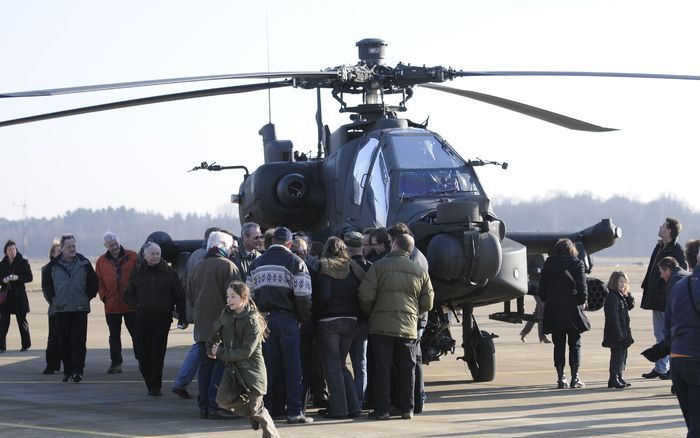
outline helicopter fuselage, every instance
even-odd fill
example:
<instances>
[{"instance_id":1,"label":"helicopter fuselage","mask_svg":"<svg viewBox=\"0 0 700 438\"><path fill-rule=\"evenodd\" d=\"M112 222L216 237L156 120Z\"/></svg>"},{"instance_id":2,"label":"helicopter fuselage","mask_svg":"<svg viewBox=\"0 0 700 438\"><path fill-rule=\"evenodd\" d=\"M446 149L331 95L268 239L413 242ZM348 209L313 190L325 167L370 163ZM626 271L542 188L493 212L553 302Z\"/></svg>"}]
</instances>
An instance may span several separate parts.
<instances>
[{"instance_id":1,"label":"helicopter fuselage","mask_svg":"<svg viewBox=\"0 0 700 438\"><path fill-rule=\"evenodd\" d=\"M242 221L255 221L264 228L284 225L296 230L310 231L321 239L353 230L390 226L398 222L405 222L413 231L417 246L427 257L438 303L454 305L483 305L512 299L527 293L527 266L526 247L505 237L505 225L490 210L490 202L471 164L460 157L454 149L437 134L404 119L384 118L373 121L360 121L343 126L331 136L328 149L330 153L324 160L298 161L280 161L293 156L285 143L274 140L266 142L266 159L281 159L263 165L243 182L239 196Z\"/></svg>"}]
</instances>

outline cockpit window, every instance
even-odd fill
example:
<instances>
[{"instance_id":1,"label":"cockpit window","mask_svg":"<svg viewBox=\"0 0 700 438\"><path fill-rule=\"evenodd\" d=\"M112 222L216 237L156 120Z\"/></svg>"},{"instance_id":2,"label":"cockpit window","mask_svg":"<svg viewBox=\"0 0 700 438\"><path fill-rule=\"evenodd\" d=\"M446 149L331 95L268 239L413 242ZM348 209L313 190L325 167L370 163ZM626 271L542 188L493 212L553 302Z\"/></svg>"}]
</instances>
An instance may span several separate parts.
<instances>
[{"instance_id":1,"label":"cockpit window","mask_svg":"<svg viewBox=\"0 0 700 438\"><path fill-rule=\"evenodd\" d=\"M431 168L456 168L464 166L464 162L444 145L431 135L393 135L391 138L398 167L402 169Z\"/></svg>"},{"instance_id":2,"label":"cockpit window","mask_svg":"<svg viewBox=\"0 0 700 438\"><path fill-rule=\"evenodd\" d=\"M385 162L383 151L380 149L377 155L371 172L369 196L372 202L372 206L374 210L375 221L377 226L382 227L387 226L387 220L389 208L390 190L390 175Z\"/></svg>"},{"instance_id":3,"label":"cockpit window","mask_svg":"<svg viewBox=\"0 0 700 438\"><path fill-rule=\"evenodd\" d=\"M374 151L378 144L378 140L375 138L370 138L364 145L360 146L353 170L353 201L356 205L360 205L365 184L368 176L368 172L371 162L371 158Z\"/></svg>"},{"instance_id":4,"label":"cockpit window","mask_svg":"<svg viewBox=\"0 0 700 438\"><path fill-rule=\"evenodd\" d=\"M465 167L461 169L426 169L404 170L399 173L398 184L399 196L413 196L437 194L462 193L480 194L478 187L475 180Z\"/></svg>"}]
</instances>

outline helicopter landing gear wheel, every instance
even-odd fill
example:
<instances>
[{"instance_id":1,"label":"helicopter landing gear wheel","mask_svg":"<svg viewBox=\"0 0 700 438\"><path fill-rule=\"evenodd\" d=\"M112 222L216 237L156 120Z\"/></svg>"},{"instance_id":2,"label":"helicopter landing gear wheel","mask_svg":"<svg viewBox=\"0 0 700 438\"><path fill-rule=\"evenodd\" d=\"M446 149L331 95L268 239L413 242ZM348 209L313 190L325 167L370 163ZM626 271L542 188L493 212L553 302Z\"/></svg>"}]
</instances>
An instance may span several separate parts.
<instances>
[{"instance_id":1,"label":"helicopter landing gear wheel","mask_svg":"<svg viewBox=\"0 0 700 438\"><path fill-rule=\"evenodd\" d=\"M464 355L458 359L464 360L475 382L483 382L492 381L495 377L496 364L495 355L495 347L493 339L499 335L480 330L473 315L473 306L463 306L463 316L462 327Z\"/></svg>"},{"instance_id":2,"label":"helicopter landing gear wheel","mask_svg":"<svg viewBox=\"0 0 700 438\"><path fill-rule=\"evenodd\" d=\"M495 347L494 342L490 334L484 331L481 331L476 347L471 355L471 358L467 359L467 364L475 382L485 382L492 381L495 377Z\"/></svg>"}]
</instances>

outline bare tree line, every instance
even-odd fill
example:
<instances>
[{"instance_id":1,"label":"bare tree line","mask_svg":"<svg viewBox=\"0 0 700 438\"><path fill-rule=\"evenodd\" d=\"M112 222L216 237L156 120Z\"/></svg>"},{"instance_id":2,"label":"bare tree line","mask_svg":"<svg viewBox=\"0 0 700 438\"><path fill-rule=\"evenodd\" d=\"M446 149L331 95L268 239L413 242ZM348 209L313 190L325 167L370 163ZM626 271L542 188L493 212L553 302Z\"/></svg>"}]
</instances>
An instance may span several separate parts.
<instances>
[{"instance_id":1,"label":"bare tree line","mask_svg":"<svg viewBox=\"0 0 700 438\"><path fill-rule=\"evenodd\" d=\"M552 198L525 202L502 202L492 207L497 216L504 220L509 231L577 231L596 223L605 218L611 218L623 231L623 237L612 247L597 254L604 256L619 257L647 257L655 245L658 228L666 217L673 217L681 221L684 227L679 240L683 243L691 238L700 238L700 212L692 209L680 201L667 197L645 203L622 197L616 197L603 201L586 194L574 196L557 196ZM152 231L165 231L174 239L198 239L207 227L215 225L225 227L235 232L239 232L240 226L237 214L229 209L221 209L218 215L178 214L169 217L159 214L120 207L95 210L78 209L50 219L0 220L0 238L3 243L8 239L14 239L25 257L36 258L47 258L48 249L53 239L64 233L73 233L77 238L79 251L89 257L95 257L104 252L102 245L102 235L108 230L118 233L125 247L138 248Z\"/></svg>"}]
</instances>

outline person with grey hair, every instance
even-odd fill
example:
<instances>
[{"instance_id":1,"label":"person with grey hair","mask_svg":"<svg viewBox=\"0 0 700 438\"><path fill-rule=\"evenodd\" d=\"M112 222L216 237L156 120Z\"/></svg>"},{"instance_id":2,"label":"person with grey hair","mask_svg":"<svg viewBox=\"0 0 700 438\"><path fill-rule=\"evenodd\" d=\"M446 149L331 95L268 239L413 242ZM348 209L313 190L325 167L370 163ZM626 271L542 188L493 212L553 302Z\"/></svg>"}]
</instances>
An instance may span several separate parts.
<instances>
[{"instance_id":1,"label":"person with grey hair","mask_svg":"<svg viewBox=\"0 0 700 438\"><path fill-rule=\"evenodd\" d=\"M168 265L161 257L161 248L157 243L148 241L143 248L143 260L133 272L126 288L124 298L127 304L137 311L137 332L136 347L139 367L150 396L161 396L162 374L173 310L176 309L180 320L185 320L185 303L180 281L175 270Z\"/></svg>"},{"instance_id":2,"label":"person with grey hair","mask_svg":"<svg viewBox=\"0 0 700 438\"><path fill-rule=\"evenodd\" d=\"M226 306L226 293L228 285L231 281L241 279L239 269L229 258L232 248L233 238L230 234L220 231L210 233L207 243L207 252L203 259L196 264L188 277L187 294L188 299L194 304L194 337L199 349L200 363L198 373L199 396L198 401L201 419L215 419L234 418L231 412L220 408L216 402L216 397L224 368L224 364L221 360L208 358L206 344L212 333L214 323Z\"/></svg>"},{"instance_id":3,"label":"person with grey hair","mask_svg":"<svg viewBox=\"0 0 700 438\"><path fill-rule=\"evenodd\" d=\"M434 294L429 275L420 265L409 258L414 246L414 238L408 234L397 234L391 242L391 252L385 257L376 261L367 272L360 286L358 296L360 307L365 314L369 315L369 333L372 338L371 344L374 356L373 397L374 412L369 415L378 420L388 420L390 416L390 391L392 380L392 373L396 373L395 404L401 414L402 419L413 419L415 403L415 373L417 328L419 315L432 309Z\"/></svg>"},{"instance_id":4,"label":"person with grey hair","mask_svg":"<svg viewBox=\"0 0 700 438\"><path fill-rule=\"evenodd\" d=\"M182 363L178 374L173 383L172 392L184 399L193 399L192 395L187 390L187 386L191 383L199 368L200 363L199 348L196 342L194 342ZM186 292L189 274L193 269L194 265L202 259L206 253L208 240L211 233L222 229L218 227L210 227L205 230L202 246L190 254L180 279ZM186 305L187 320L183 323L179 323L177 328L182 329L187 328L188 324L194 322L194 304L187 298Z\"/></svg>"},{"instance_id":5,"label":"person with grey hair","mask_svg":"<svg viewBox=\"0 0 700 438\"><path fill-rule=\"evenodd\" d=\"M49 263L47 269L50 274L46 276L45 293L48 300L53 306L59 332L61 351L61 358L64 365L64 372L63 383L72 380L75 384L82 381L85 362L88 315L90 311L90 300L96 296L98 288L98 280L94 270L89 260L81 254L77 253L75 236L69 234L61 236L60 243L61 253Z\"/></svg>"},{"instance_id":6,"label":"person with grey hair","mask_svg":"<svg viewBox=\"0 0 700 438\"><path fill-rule=\"evenodd\" d=\"M258 224L253 222L245 222L241 228L241 244L238 252L233 254L231 257L232 261L236 264L239 269L242 278L245 283L252 263L260 254L258 250L260 242L264 239Z\"/></svg>"},{"instance_id":7,"label":"person with grey hair","mask_svg":"<svg viewBox=\"0 0 700 438\"><path fill-rule=\"evenodd\" d=\"M132 340L132 346L135 345L136 325L137 313L124 301L124 293L130 277L138 263L136 252L124 248L120 243L119 235L108 230L104 235L104 247L108 250L98 258L95 269L98 280L98 294L105 307L105 317L109 331L109 343L111 364L106 373L111 374L121 373L121 366L123 361L122 352L121 333L122 319Z\"/></svg>"}]
</instances>

